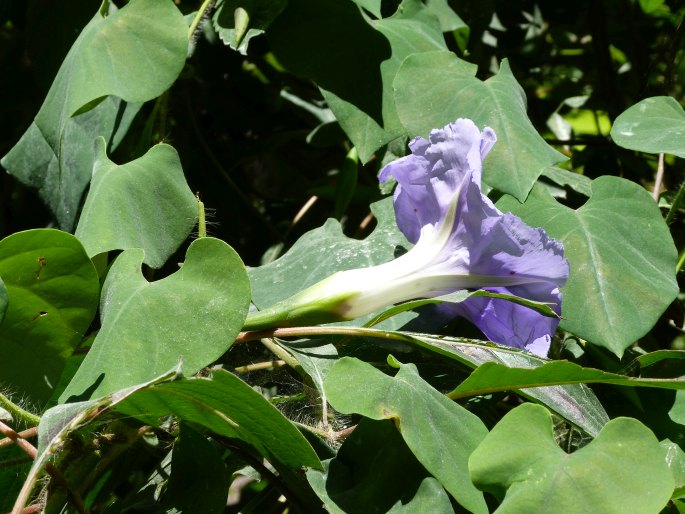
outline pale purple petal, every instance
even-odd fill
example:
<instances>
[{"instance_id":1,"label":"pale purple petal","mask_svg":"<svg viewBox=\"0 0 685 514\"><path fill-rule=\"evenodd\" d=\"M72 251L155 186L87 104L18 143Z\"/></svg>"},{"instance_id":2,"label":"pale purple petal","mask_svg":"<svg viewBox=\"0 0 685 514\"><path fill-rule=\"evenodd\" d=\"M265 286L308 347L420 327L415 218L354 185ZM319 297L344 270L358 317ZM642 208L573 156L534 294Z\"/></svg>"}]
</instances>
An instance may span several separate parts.
<instances>
[{"instance_id":1,"label":"pale purple petal","mask_svg":"<svg viewBox=\"0 0 685 514\"><path fill-rule=\"evenodd\" d=\"M494 132L487 127L482 133L470 119L460 119L444 128L431 130L428 140L418 136L409 143L412 153L387 165L381 172L379 179L384 182L390 174L399 182L394 194L397 225L410 242L415 243L419 239L422 228L426 226L436 226L443 219L451 201L464 182L474 180L480 193L481 161L495 142Z\"/></svg>"},{"instance_id":2,"label":"pale purple petal","mask_svg":"<svg viewBox=\"0 0 685 514\"><path fill-rule=\"evenodd\" d=\"M471 120L460 119L444 128L433 130L428 139L416 138L409 144L412 154L387 165L379 177L383 182L391 174L398 180L394 203L398 225L409 241L416 242L437 229L457 196L456 213L448 242L439 250L442 256L435 261L443 274L453 268L453 273L526 279L528 283L503 287L490 287L483 283L483 289L509 294L535 301L550 303L555 312L561 313L561 288L568 277L568 262L563 258L563 245L547 236L542 229L530 227L514 215L501 213L480 190L482 160L496 141L494 132L487 127L481 132ZM539 355L546 355L558 319L544 316L529 308L501 299L475 297L459 304L447 305L443 308L470 319L490 340L519 348L525 348Z\"/></svg>"}]
</instances>

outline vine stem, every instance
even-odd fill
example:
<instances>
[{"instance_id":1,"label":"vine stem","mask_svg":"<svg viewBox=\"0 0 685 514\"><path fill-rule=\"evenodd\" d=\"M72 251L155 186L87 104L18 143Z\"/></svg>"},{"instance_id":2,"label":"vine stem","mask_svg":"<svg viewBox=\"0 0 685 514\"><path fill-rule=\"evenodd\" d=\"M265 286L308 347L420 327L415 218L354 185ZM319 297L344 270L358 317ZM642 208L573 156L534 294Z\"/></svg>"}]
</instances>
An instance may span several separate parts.
<instances>
[{"instance_id":1,"label":"vine stem","mask_svg":"<svg viewBox=\"0 0 685 514\"><path fill-rule=\"evenodd\" d=\"M25 423L30 426L37 426L40 422L40 417L22 408L14 403L1 393L0 394L0 407L7 411L16 420Z\"/></svg>"},{"instance_id":2,"label":"vine stem","mask_svg":"<svg viewBox=\"0 0 685 514\"><path fill-rule=\"evenodd\" d=\"M663 181L664 171L664 153L659 153L657 171L654 184L654 188L652 194L655 201L658 202L660 193L661 185Z\"/></svg>"},{"instance_id":3,"label":"vine stem","mask_svg":"<svg viewBox=\"0 0 685 514\"><path fill-rule=\"evenodd\" d=\"M240 343L267 338L280 337L296 337L320 335L332 335L370 337L382 339L410 342L411 338L405 335L376 329L358 327L328 326L310 326L306 327L300 327L278 328L259 331L250 331L240 332L236 338L235 343Z\"/></svg>"},{"instance_id":4,"label":"vine stem","mask_svg":"<svg viewBox=\"0 0 685 514\"><path fill-rule=\"evenodd\" d=\"M198 238L203 238L207 236L206 223L206 216L204 203L201 201L199 193L196 193L196 197L198 205Z\"/></svg>"},{"instance_id":5,"label":"vine stem","mask_svg":"<svg viewBox=\"0 0 685 514\"><path fill-rule=\"evenodd\" d=\"M188 33L188 39L192 40L195 33L199 28L201 23L208 11L214 4L215 0L204 0L191 23Z\"/></svg>"}]
</instances>

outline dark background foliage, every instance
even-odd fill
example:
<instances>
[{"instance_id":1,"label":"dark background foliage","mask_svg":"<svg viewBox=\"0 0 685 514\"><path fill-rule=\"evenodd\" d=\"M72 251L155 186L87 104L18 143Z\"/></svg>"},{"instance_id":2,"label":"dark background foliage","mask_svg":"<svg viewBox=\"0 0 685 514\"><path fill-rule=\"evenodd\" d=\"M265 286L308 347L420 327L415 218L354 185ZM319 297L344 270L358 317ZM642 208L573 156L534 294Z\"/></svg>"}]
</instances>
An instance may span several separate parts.
<instances>
[{"instance_id":1,"label":"dark background foliage","mask_svg":"<svg viewBox=\"0 0 685 514\"><path fill-rule=\"evenodd\" d=\"M290 245L299 235L334 214L336 187L348 144L342 131L331 126L307 139L319 120L281 95L284 86L301 98L320 104L321 96L311 82L291 75L274 64L267 37L253 39L246 56L228 50L214 33L204 32L180 79L161 99L142 108L127 139L113 157L126 161L158 141L166 141L178 148L191 189L198 191L212 212L210 232L232 244L248 264L257 265L266 250L276 244ZM556 2L466 0L450 2L471 30L465 48L448 35L448 45L477 65L479 78L487 78L502 58L509 58L514 73L524 87L528 101L528 113L536 128L554 143L556 138L545 125L548 118L568 97L588 95L574 139L585 147L573 152L572 167L592 178L613 173L646 184L652 180L656 162L610 144L607 122L644 97L659 95L682 97L683 47L682 2L667 2L647 14L650 2L619 0ZM99 3L95 0L20 1L4 0L0 15L0 155L7 153L32 120L68 48ZM49 225L53 220L36 196L10 176L3 174L0 202L0 233L3 237L18 230ZM375 175L379 164L377 159L364 167L345 219L346 232L355 234L371 200L378 198ZM666 185L673 189L682 179L682 163L677 159L669 168ZM319 199L294 228L291 224L297 213L315 194ZM193 12L197 2L177 1L182 11ZM398 2L384 2L384 10L391 13ZM562 106L563 115L574 109Z\"/></svg>"}]
</instances>

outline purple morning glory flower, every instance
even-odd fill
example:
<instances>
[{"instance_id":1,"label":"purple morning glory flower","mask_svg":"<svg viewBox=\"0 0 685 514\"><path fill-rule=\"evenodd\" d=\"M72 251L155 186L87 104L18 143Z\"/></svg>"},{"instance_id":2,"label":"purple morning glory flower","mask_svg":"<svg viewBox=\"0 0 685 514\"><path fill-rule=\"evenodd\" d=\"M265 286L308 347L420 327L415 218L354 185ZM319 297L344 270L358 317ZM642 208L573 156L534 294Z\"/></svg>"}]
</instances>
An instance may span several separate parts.
<instances>
[{"instance_id":1,"label":"purple morning glory flower","mask_svg":"<svg viewBox=\"0 0 685 514\"><path fill-rule=\"evenodd\" d=\"M538 302L549 303L558 315L561 309L561 288L565 283L570 269L563 255L563 246L539 228L531 228L515 215L501 213L481 191L481 162L496 141L495 133L489 127L480 132L471 120L461 119L443 128L432 130L428 140L418 137L410 142L411 154L387 165L380 174L380 180L385 182L391 174L399 182L393 199L398 227L415 247L406 255L430 246L435 254L424 272L444 273L444 290L431 292L433 297L462 288L476 288L517 296ZM492 341L519 348L525 348L538 355L546 355L559 319L545 316L530 308L501 299L482 297L472 297L458 304L442 304L442 309L469 319Z\"/></svg>"},{"instance_id":2,"label":"purple morning glory flower","mask_svg":"<svg viewBox=\"0 0 685 514\"><path fill-rule=\"evenodd\" d=\"M513 214L502 214L480 190L482 161L497 139L490 127L480 131L471 120L461 119L443 128L432 131L428 140L418 137L410 142L411 154L387 165L379 175L382 182L392 175L399 182L393 199L398 226L414 247L400 257L383 265L339 272L273 307L248 316L244 330L355 319L396 303L419 298L434 298L461 290L486 290L549 304L556 313L560 314L561 288L568 277L568 264L563 255L563 247L539 228L531 228ZM439 307L453 316L463 316L472 322L492 341L527 350L542 356L547 354L558 319L546 316L528 307L499 298L470 297L460 303L444 303Z\"/></svg>"}]
</instances>

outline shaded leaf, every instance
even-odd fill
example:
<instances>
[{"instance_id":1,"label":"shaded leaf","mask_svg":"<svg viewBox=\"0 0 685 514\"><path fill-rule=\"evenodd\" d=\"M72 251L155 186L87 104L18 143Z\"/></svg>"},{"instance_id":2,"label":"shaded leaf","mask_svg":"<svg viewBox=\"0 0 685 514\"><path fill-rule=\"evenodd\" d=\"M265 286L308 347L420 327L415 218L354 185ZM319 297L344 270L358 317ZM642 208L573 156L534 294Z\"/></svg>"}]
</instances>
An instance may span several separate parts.
<instances>
[{"instance_id":1,"label":"shaded leaf","mask_svg":"<svg viewBox=\"0 0 685 514\"><path fill-rule=\"evenodd\" d=\"M193 242L188 249L183 266L173 275L152 283L147 282L141 272L140 266L144 259L143 249L127 250L118 257L111 268L104 283L100 309L102 326L80 368L59 399L61 403L73 396L82 399L95 398L149 380L182 361L183 373L192 374L211 363L228 349L244 322L249 302L249 284L243 264L235 252L225 242L212 238L201 238Z\"/></svg>"},{"instance_id":2,"label":"shaded leaf","mask_svg":"<svg viewBox=\"0 0 685 514\"><path fill-rule=\"evenodd\" d=\"M479 418L440 393L420 378L413 364L402 365L394 378L384 374L369 364L346 356L336 363L325 381L325 386L331 405L337 410L345 414L358 413L373 419L390 419L394 421L406 443L419 461L459 503L472 512L488 512L483 496L470 484L467 464L469 455L487 433L487 429Z\"/></svg>"},{"instance_id":3,"label":"shaded leaf","mask_svg":"<svg viewBox=\"0 0 685 514\"><path fill-rule=\"evenodd\" d=\"M495 132L498 140L483 163L483 180L489 185L523 201L544 169L566 159L543 140L527 116L525 94L513 75L507 60L503 61L498 74L483 82L475 77L475 66L458 59L452 52L443 51L411 55L404 60L393 82L397 111L404 126L409 134L427 136L431 129L443 127L459 118L470 118L480 127L490 126Z\"/></svg>"},{"instance_id":4,"label":"shaded leaf","mask_svg":"<svg viewBox=\"0 0 685 514\"><path fill-rule=\"evenodd\" d=\"M616 144L624 148L650 153L666 153L675 155L679 157L685 157L685 112L680 104L672 97L661 96L644 99L629 108L616 118L611 130L611 137Z\"/></svg>"},{"instance_id":5,"label":"shaded leaf","mask_svg":"<svg viewBox=\"0 0 685 514\"><path fill-rule=\"evenodd\" d=\"M410 450L393 424L388 420L377 421L364 418L344 442L334 458L323 462L324 471L307 470L307 479L316 493L324 503L328 511L334 514L368 512L382 513L391 512L412 514L416 512L453 513L449 500L441 485L432 479Z\"/></svg>"},{"instance_id":6,"label":"shaded leaf","mask_svg":"<svg viewBox=\"0 0 685 514\"><path fill-rule=\"evenodd\" d=\"M219 514L224 513L230 480L230 475L222 458L223 449L213 444L187 424L182 423L180 427L180 433L173 447L171 465L171 471L166 490L161 502L165 509L175 509L179 512L191 513L196 512L206 514Z\"/></svg>"},{"instance_id":7,"label":"shaded leaf","mask_svg":"<svg viewBox=\"0 0 685 514\"><path fill-rule=\"evenodd\" d=\"M197 202L186 182L178 155L173 147L163 144L156 145L140 158L120 166L110 161L106 154L106 143L102 137L96 140L96 158L91 185L75 234L80 239L90 256L116 249L142 248L145 252L144 263L154 268L160 268L177 249L193 229L197 216Z\"/></svg>"},{"instance_id":8,"label":"shaded leaf","mask_svg":"<svg viewBox=\"0 0 685 514\"><path fill-rule=\"evenodd\" d=\"M657 206L649 194L637 184L621 178L605 176L592 181L592 197L576 211L558 203L548 194L537 187L523 206L510 197L504 197L496 204L504 211L512 211L530 225L543 227L549 235L561 241L570 264L570 276L563 292L561 327L595 344L605 347L620 357L626 348L652 328L655 322L679 292L675 277L677 254L672 238Z\"/></svg>"},{"instance_id":9,"label":"shaded leaf","mask_svg":"<svg viewBox=\"0 0 685 514\"><path fill-rule=\"evenodd\" d=\"M157 427L166 416L174 415L184 421L196 423L219 435L243 441L252 446L273 464L279 464L295 470L305 466L320 469L321 465L313 449L293 424L256 391L237 377L223 370L214 370L210 379L204 378L194 378L164 383L138 390L115 406L114 410L123 414L136 417Z\"/></svg>"},{"instance_id":10,"label":"shaded leaf","mask_svg":"<svg viewBox=\"0 0 685 514\"><path fill-rule=\"evenodd\" d=\"M26 396L38 406L48 401L70 355L91 323L97 307L100 287L96 270L80 243L73 235L53 229L36 229L16 233L0 241L0 276L4 282L9 301L0 328L0 382L18 395Z\"/></svg>"},{"instance_id":11,"label":"shaded leaf","mask_svg":"<svg viewBox=\"0 0 685 514\"><path fill-rule=\"evenodd\" d=\"M551 514L622 514L627 512L658 513L670 498L674 483L665 459L665 452L652 432L638 421L631 418L618 418L610 421L592 442L568 456L554 441L552 417L545 408L532 404L523 404L510 412L497 424L471 456L469 463L472 479L478 487L503 499L497 514L510 514L537 511L544 505L544 512Z\"/></svg>"}]
</instances>

